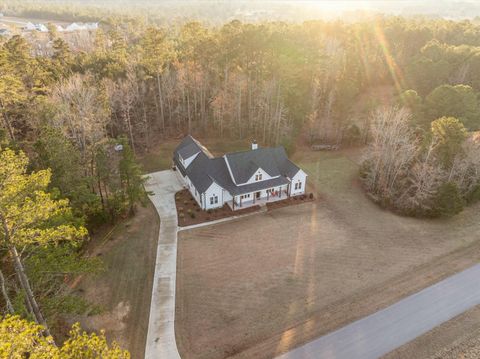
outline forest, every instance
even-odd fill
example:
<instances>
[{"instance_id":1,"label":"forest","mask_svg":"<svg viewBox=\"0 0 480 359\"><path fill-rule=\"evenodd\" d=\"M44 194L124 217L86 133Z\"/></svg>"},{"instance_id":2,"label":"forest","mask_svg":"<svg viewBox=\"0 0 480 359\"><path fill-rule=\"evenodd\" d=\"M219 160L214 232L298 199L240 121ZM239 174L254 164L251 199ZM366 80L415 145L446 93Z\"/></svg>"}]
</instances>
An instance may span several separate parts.
<instances>
[{"instance_id":1,"label":"forest","mask_svg":"<svg viewBox=\"0 0 480 359\"><path fill-rule=\"evenodd\" d=\"M480 151L475 133L480 127L480 27L469 21L377 16L372 20L347 23L340 21L271 22L245 23L235 20L217 26L194 21L161 27L138 19L101 23L101 28L72 38L51 28L49 34L18 35L0 38L0 282L0 308L7 317L0 326L0 339L7 338L17 328L31 326L28 351L46 334L46 341L40 350L54 350L59 357L66 358L61 342L74 347L84 333L74 326L69 337L60 329L61 316L85 312L91 306L70 293L68 282L77 275L102 271L101 260L82 257L82 250L90 233L135 213L136 206L146 201L141 168L136 159L163 140L189 134L230 139L255 138L264 145L283 145L291 155L299 145L330 144L367 147L360 175L366 190L376 202L410 216L448 216L459 212L464 206L480 198ZM353 106L364 95L377 88L393 88L393 106L384 108L374 96L364 99L360 109ZM88 339L102 345L98 350L122 352L117 346L109 347L101 337ZM0 354L11 350L0 345Z\"/></svg>"}]
</instances>

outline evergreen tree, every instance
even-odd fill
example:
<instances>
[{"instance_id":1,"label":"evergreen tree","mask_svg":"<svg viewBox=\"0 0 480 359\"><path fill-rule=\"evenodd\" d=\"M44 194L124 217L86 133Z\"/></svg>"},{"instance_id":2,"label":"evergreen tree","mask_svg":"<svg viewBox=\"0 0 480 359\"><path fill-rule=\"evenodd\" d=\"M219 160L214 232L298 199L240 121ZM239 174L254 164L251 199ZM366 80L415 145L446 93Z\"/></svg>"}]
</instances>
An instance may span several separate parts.
<instances>
[{"instance_id":1,"label":"evergreen tree","mask_svg":"<svg viewBox=\"0 0 480 359\"><path fill-rule=\"evenodd\" d=\"M14 264L14 268L21 287L25 295L27 307L30 313L34 317L36 322L47 328L47 324L32 289L20 254L17 249L19 247L23 248L30 245L39 246L44 246L62 241L72 241L87 235L87 231L81 226L76 227L67 221L72 218L67 200L55 200L47 191L51 176L51 172L47 170L40 171L29 174L27 171L28 159L23 152L17 154L8 148L0 152L0 205L0 245L7 250Z\"/></svg>"},{"instance_id":2,"label":"evergreen tree","mask_svg":"<svg viewBox=\"0 0 480 359\"><path fill-rule=\"evenodd\" d=\"M147 194L144 188L144 185L146 178L142 176L142 172L140 166L136 161L132 149L125 138L120 138L119 144L123 147L122 154L119 164L119 171L122 191L127 201L129 210L132 215L135 211L135 207L138 202L144 203L147 198Z\"/></svg>"},{"instance_id":3,"label":"evergreen tree","mask_svg":"<svg viewBox=\"0 0 480 359\"><path fill-rule=\"evenodd\" d=\"M446 182L440 186L436 196L434 209L434 213L444 216L452 216L457 214L461 212L465 205L465 201L462 197L460 193L456 184L452 182Z\"/></svg>"}]
</instances>

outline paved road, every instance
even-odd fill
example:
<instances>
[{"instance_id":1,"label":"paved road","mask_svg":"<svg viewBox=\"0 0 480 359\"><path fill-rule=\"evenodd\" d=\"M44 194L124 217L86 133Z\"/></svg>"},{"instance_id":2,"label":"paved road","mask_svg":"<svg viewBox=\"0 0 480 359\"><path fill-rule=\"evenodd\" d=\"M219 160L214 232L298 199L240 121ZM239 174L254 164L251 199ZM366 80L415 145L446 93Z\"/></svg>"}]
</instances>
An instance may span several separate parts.
<instances>
[{"instance_id":1,"label":"paved road","mask_svg":"<svg viewBox=\"0 0 480 359\"><path fill-rule=\"evenodd\" d=\"M476 265L400 301L393 305L300 347L277 357L277 359L370 359L378 358L421 335L448 320L479 304L480 304L480 265Z\"/></svg>"},{"instance_id":2,"label":"paved road","mask_svg":"<svg viewBox=\"0 0 480 359\"><path fill-rule=\"evenodd\" d=\"M145 359L180 359L175 339L174 324L177 245L177 221L174 194L182 188L181 184L173 171L168 170L149 174L149 179L144 187L153 193L150 198L160 217L160 227L151 303L145 355Z\"/></svg>"}]
</instances>

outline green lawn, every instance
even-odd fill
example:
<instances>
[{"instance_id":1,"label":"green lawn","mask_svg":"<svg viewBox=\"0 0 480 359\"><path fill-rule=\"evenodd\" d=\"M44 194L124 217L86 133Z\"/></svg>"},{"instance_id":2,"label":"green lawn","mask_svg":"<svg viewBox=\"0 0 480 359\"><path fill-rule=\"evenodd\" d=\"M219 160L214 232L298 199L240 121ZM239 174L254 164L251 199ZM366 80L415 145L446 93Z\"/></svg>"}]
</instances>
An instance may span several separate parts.
<instances>
[{"instance_id":1,"label":"green lawn","mask_svg":"<svg viewBox=\"0 0 480 359\"><path fill-rule=\"evenodd\" d=\"M309 175L308 179L320 192L334 193L341 196L350 195L351 187L350 179L354 177L358 171L358 166L345 155L336 153L320 153L320 152L315 155L311 155L304 159L300 159L297 163Z\"/></svg>"}]
</instances>

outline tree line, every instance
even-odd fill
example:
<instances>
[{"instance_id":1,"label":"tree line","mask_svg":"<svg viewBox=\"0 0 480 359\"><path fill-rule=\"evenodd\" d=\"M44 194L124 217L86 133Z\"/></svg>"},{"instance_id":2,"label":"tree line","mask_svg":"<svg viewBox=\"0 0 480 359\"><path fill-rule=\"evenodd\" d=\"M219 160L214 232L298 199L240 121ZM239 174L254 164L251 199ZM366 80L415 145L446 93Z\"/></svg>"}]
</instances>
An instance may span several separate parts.
<instances>
[{"instance_id":1,"label":"tree line","mask_svg":"<svg viewBox=\"0 0 480 359\"><path fill-rule=\"evenodd\" d=\"M0 217L6 223L0 231L2 308L5 313L16 313L32 319L48 330L62 313L81 312L88 304L75 299L66 287L62 276L101 270L101 263L83 258L79 253L87 232L135 211L135 206L145 199L141 169L135 156L148 151L160 141L187 133L230 138L255 138L268 145L282 144L291 152L297 143L370 143L369 151L362 173L368 191L379 201L410 214L430 215L456 213L467 203L478 198L476 146L469 132L479 128L478 92L480 85L475 76L480 28L473 23L380 16L373 20L352 23L313 21L301 23L270 22L254 24L233 21L216 27L194 22L164 28L146 25L143 21L111 22L95 32L86 32L81 44L70 36L55 32L25 36L17 35L0 40L0 187L11 189L0 193ZM376 112L377 100L373 97L363 111L355 111L353 104L366 92L380 86L394 87L400 107ZM21 217L19 208L30 216Z\"/></svg>"},{"instance_id":2,"label":"tree line","mask_svg":"<svg viewBox=\"0 0 480 359\"><path fill-rule=\"evenodd\" d=\"M453 117L442 117L432 122L428 131L418 131L410 122L411 115L406 108L392 107L375 111L372 121L371 138L361 170L361 177L367 191L374 201L388 208L392 208L405 215L434 217L454 215L462 211L465 206L480 199L480 143L477 136L469 135L461 121Z\"/></svg>"}]
</instances>

